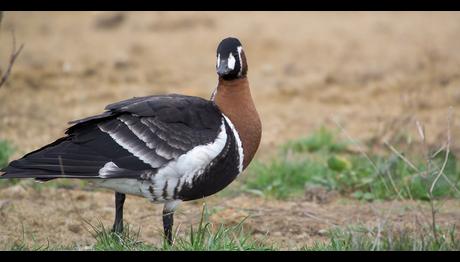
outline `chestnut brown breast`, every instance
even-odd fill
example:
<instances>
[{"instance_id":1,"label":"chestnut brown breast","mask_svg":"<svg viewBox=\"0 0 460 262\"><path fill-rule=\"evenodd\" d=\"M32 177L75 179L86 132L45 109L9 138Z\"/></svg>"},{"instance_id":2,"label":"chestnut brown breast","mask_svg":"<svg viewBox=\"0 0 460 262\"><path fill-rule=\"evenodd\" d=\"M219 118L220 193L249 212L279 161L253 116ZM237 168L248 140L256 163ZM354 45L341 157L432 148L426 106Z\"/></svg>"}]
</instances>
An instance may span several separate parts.
<instances>
[{"instance_id":1,"label":"chestnut brown breast","mask_svg":"<svg viewBox=\"0 0 460 262\"><path fill-rule=\"evenodd\" d=\"M242 144L244 156L243 165L243 169L247 167L253 158L259 146L261 140L262 128L261 122L252 98L247 78L237 79L238 80L227 81L220 79L218 84L217 91L214 101L222 112L225 115L229 118L235 127L240 137Z\"/></svg>"}]
</instances>

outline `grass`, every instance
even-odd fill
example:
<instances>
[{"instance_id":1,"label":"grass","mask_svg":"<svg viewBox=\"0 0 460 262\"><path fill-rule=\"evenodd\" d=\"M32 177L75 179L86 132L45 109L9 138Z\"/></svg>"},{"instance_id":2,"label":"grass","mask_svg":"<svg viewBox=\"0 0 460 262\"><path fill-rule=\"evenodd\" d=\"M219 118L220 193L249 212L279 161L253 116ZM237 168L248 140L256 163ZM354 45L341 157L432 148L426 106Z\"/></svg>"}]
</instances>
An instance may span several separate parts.
<instances>
[{"instance_id":1,"label":"grass","mask_svg":"<svg viewBox=\"0 0 460 262\"><path fill-rule=\"evenodd\" d=\"M316 162L308 160L301 160L279 159L268 163L256 162L252 165L248 177L243 186L244 191L264 196L273 197L279 199L286 199L303 193L305 185L308 181L314 181L315 179L329 176L330 171L322 165Z\"/></svg>"},{"instance_id":2,"label":"grass","mask_svg":"<svg viewBox=\"0 0 460 262\"><path fill-rule=\"evenodd\" d=\"M90 231L95 240L95 244L82 249L91 251L267 251L280 250L275 246L266 244L253 240L249 234L243 232L244 219L238 224L233 226L215 225L209 222L203 209L202 217L196 228L191 227L185 236L176 236L175 243L171 246L165 244L156 246L139 241L140 230L135 230L129 225L125 225L125 230L121 234L112 232L101 223L95 225L90 225ZM439 237L435 239L428 228L414 230L395 228L390 223L372 229L362 225L352 225L345 228L333 228L328 231L326 241L317 241L313 244L299 249L301 251L421 251L435 251L460 250L460 243L455 226L448 228L438 228ZM52 246L48 244L26 244L24 240L15 242L9 250L24 251L82 250L79 246Z\"/></svg>"},{"instance_id":3,"label":"grass","mask_svg":"<svg viewBox=\"0 0 460 262\"><path fill-rule=\"evenodd\" d=\"M14 243L12 247L11 246L10 251L68 251L75 250L75 247L71 246L63 246L57 245L53 246L48 243L46 245L44 244L33 244L31 245L24 242L18 242Z\"/></svg>"},{"instance_id":4,"label":"grass","mask_svg":"<svg viewBox=\"0 0 460 262\"><path fill-rule=\"evenodd\" d=\"M208 218L208 211L204 205L200 221L195 228L191 225L187 233L183 236L176 234L173 246L170 246L165 243L161 246L155 246L144 244L138 240L139 235L139 231L134 232L128 227L122 235L108 231L103 227L94 228L96 243L93 247L94 250L146 250L169 251L215 251L219 250L234 251L267 250L273 250L275 247L268 246L252 239L250 234L245 233L243 225L244 219L236 225L230 226L226 226L222 224L216 225L210 222Z\"/></svg>"},{"instance_id":5,"label":"grass","mask_svg":"<svg viewBox=\"0 0 460 262\"><path fill-rule=\"evenodd\" d=\"M38 243L35 238L34 234L32 233L31 237L31 241L26 241L26 235L25 231L24 224L22 224L22 236L21 240L18 240L13 243L9 248L9 250L14 251L53 251L70 250L74 250L74 247L70 246L58 245L50 245L49 241L46 244Z\"/></svg>"},{"instance_id":6,"label":"grass","mask_svg":"<svg viewBox=\"0 0 460 262\"><path fill-rule=\"evenodd\" d=\"M337 139L335 133L324 128L320 128L309 137L291 141L281 147L280 153L273 161L263 162L254 162L251 166L243 188L247 192L279 199L287 199L297 197L305 191L305 187L312 185L322 186L329 190L335 190L343 195L369 201L380 199L410 199L429 200L428 190L442 165L446 151L442 151L433 157L431 171L427 172L426 163L421 159L415 162L417 170L410 166L399 156L393 153L386 155L371 154L368 158L360 154L353 153L347 150L347 144ZM442 176L433 193L434 197L458 197L458 192L452 190L452 186ZM456 166L457 160L454 154L450 152L444 174L458 185L460 173Z\"/></svg>"},{"instance_id":7,"label":"grass","mask_svg":"<svg viewBox=\"0 0 460 262\"><path fill-rule=\"evenodd\" d=\"M107 228L101 223L96 226L89 224L92 230L91 231L92 235L97 242L91 247L91 250L98 251L137 251L154 250L156 247L143 243L139 239L140 230L134 231L130 225L125 225L124 231L121 233L116 233Z\"/></svg>"},{"instance_id":8,"label":"grass","mask_svg":"<svg viewBox=\"0 0 460 262\"><path fill-rule=\"evenodd\" d=\"M214 224L209 222L207 209L204 205L200 221L196 227L190 226L190 229L183 235L176 235L173 246L170 246L165 243L157 246L145 243L139 240L140 229L134 230L129 224L125 224L123 233L116 233L107 228L100 222L95 225L88 223L90 232L96 242L85 250L100 251L219 251L255 251L274 250L277 248L252 239L250 234L244 232L244 219L236 225L227 226L222 224ZM42 251L49 250L77 250L80 248L73 246L54 246L37 244L32 240L33 244L27 244L23 235L23 239L13 244L10 250L38 250Z\"/></svg>"},{"instance_id":9,"label":"grass","mask_svg":"<svg viewBox=\"0 0 460 262\"><path fill-rule=\"evenodd\" d=\"M284 152L291 151L299 153L308 152L315 152L319 151L332 152L339 152L345 150L347 145L342 142L337 140L335 133L329 130L324 127L321 127L314 133L310 136L306 138L302 138L295 140L289 142L282 147Z\"/></svg>"},{"instance_id":10,"label":"grass","mask_svg":"<svg viewBox=\"0 0 460 262\"><path fill-rule=\"evenodd\" d=\"M426 234L423 230L419 231L413 231L406 229L396 229L391 227L386 230L381 228L375 228L369 229L363 226L350 226L345 229L333 229L329 231L328 236L329 240L326 242L318 242L308 247L301 249L307 251L439 251L460 250L460 240L457 236L456 228L454 227L439 230L441 238L435 239L432 234ZM428 231L431 229L427 228L424 230Z\"/></svg>"}]
</instances>

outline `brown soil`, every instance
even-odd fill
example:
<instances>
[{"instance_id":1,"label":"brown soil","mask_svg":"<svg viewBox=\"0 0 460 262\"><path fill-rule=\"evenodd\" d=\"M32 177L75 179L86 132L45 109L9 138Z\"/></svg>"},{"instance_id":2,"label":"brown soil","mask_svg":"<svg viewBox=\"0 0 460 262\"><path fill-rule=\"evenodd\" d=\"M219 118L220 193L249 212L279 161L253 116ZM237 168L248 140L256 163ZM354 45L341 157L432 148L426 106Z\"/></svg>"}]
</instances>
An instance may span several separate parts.
<instances>
[{"instance_id":1,"label":"brown soil","mask_svg":"<svg viewBox=\"0 0 460 262\"><path fill-rule=\"evenodd\" d=\"M209 97L216 84L214 53L216 45L221 38L231 35L241 38L248 58L251 87L263 124L263 136L258 158L272 155L278 145L297 137L307 135L323 124L336 129L338 122L353 139L381 143L403 134L407 141L418 141L415 119L424 122L428 143L439 146L445 139L448 107L453 106L452 147L457 152L460 146L455 139L460 133L458 106L460 102L460 53L455 51L460 45L460 13L450 12L339 12L217 12L144 12L123 14L99 12L5 12L0 39L0 68L4 69L11 46L8 30L14 27L18 43L25 43L25 47L15 66L8 85L0 89L0 138L10 140L17 149L13 159L61 137L68 121L101 112L106 104L130 97L166 93L178 93ZM5 245L20 236L21 222L27 232L34 232L38 240L47 238L54 243L89 241L89 234L83 230L79 217L92 220L99 218L108 225L113 214L112 194L46 189L40 192L26 189L25 195L16 199L10 188L0 191L1 228L0 244ZM375 222L370 205L338 202L318 205L307 202L265 202L261 199L238 197L232 199L210 198L230 214L257 214L248 220L255 233L270 231L270 239L283 241L283 247L297 246L318 236L317 232L331 223L346 224L354 219L368 219L370 224ZM128 222L142 227L143 239L156 239L159 222L159 209L140 199L130 198L126 206ZM178 218L180 222L196 221L200 209L191 203L184 206ZM443 221L458 221L458 213L446 209ZM378 210L393 203L375 204ZM446 206L458 211L456 201ZM397 209L411 203L395 203Z\"/></svg>"}]
</instances>

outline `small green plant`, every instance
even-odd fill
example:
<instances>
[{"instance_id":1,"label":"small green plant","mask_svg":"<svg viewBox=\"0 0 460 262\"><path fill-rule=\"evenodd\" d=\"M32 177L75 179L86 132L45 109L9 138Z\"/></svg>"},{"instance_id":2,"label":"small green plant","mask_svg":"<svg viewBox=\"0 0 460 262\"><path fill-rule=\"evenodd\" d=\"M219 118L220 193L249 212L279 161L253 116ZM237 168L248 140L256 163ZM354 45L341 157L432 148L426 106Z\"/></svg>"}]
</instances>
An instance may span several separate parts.
<instances>
[{"instance_id":1,"label":"small green plant","mask_svg":"<svg viewBox=\"0 0 460 262\"><path fill-rule=\"evenodd\" d=\"M14 152L13 148L8 141L0 139L0 169L6 167L8 163L10 157L13 153Z\"/></svg>"},{"instance_id":2,"label":"small green plant","mask_svg":"<svg viewBox=\"0 0 460 262\"><path fill-rule=\"evenodd\" d=\"M147 245L140 241L139 242L139 237L140 229L135 232L129 224L124 225L124 231L121 233L114 232L104 227L104 226L100 221L97 226L93 226L92 224L88 223L92 230L92 234L96 241L92 249L98 251L123 251L146 250L152 250L155 248L153 246Z\"/></svg>"},{"instance_id":3,"label":"small green plant","mask_svg":"<svg viewBox=\"0 0 460 262\"><path fill-rule=\"evenodd\" d=\"M250 168L248 176L243 187L245 191L254 193L279 199L286 199L290 197L298 195L304 192L306 182L311 181L315 181L316 178L326 178L331 176L331 172L326 166L314 161L306 159L300 160L295 160L284 158L267 163L255 162Z\"/></svg>"},{"instance_id":4,"label":"small green plant","mask_svg":"<svg viewBox=\"0 0 460 262\"><path fill-rule=\"evenodd\" d=\"M331 131L324 127L322 127L316 131L309 137L291 141L289 142L283 147L284 151L288 151L291 150L298 153L307 152L315 152L319 151L332 152L339 152L345 150L347 145L343 142L337 141L335 133Z\"/></svg>"},{"instance_id":5,"label":"small green plant","mask_svg":"<svg viewBox=\"0 0 460 262\"><path fill-rule=\"evenodd\" d=\"M199 251L203 250L208 251L226 250L227 251L246 251L269 250L274 250L274 246L267 246L252 239L250 234L245 233L243 225L246 218L241 221L237 224L232 226L216 225L213 224L208 221L208 209L204 206L199 224L196 228L190 227L190 231L188 232L188 236L182 237L176 237L174 246L164 245L164 250L176 250Z\"/></svg>"},{"instance_id":6,"label":"small green plant","mask_svg":"<svg viewBox=\"0 0 460 262\"><path fill-rule=\"evenodd\" d=\"M14 149L8 141L0 139L0 169L1 169L7 166L9 162L10 156L14 153ZM18 179L10 179L4 180L6 179L0 179L0 188L10 186L16 184L21 180Z\"/></svg>"}]
</instances>

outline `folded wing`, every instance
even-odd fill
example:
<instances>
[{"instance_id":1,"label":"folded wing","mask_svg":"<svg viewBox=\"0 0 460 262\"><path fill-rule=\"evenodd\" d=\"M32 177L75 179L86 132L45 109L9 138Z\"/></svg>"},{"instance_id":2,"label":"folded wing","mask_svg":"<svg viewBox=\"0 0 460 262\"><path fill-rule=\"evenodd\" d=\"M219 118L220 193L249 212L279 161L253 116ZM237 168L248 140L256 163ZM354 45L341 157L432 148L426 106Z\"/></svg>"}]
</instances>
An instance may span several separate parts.
<instances>
[{"instance_id":1,"label":"folded wing","mask_svg":"<svg viewBox=\"0 0 460 262\"><path fill-rule=\"evenodd\" d=\"M108 105L105 113L72 122L72 126L66 132L67 136L61 138L50 144L28 154L19 160L13 161L4 169L1 178L23 178L32 177L42 181L57 178L138 178L147 172L152 173L191 150L195 147L213 142L216 138L219 132L221 124L221 113L214 103L200 98L180 95L169 95L165 96L154 96L134 98Z\"/></svg>"}]
</instances>

